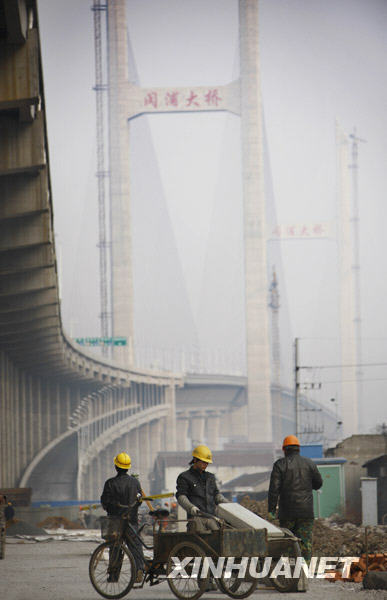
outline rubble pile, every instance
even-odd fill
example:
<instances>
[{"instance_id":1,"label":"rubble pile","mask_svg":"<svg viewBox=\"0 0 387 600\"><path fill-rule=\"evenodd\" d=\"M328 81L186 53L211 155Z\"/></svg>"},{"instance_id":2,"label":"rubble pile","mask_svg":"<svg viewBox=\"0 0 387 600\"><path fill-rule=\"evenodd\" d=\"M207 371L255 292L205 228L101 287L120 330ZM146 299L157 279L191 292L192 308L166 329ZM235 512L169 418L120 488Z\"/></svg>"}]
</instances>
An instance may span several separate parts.
<instances>
[{"instance_id":1,"label":"rubble pile","mask_svg":"<svg viewBox=\"0 0 387 600\"><path fill-rule=\"evenodd\" d=\"M76 529L84 529L84 527L79 521L75 522L71 521L64 517L60 516L50 516L45 519L36 525L45 529L60 529L60 528L69 530Z\"/></svg>"},{"instance_id":2,"label":"rubble pile","mask_svg":"<svg viewBox=\"0 0 387 600\"><path fill-rule=\"evenodd\" d=\"M43 529L34 525L33 525L21 520L13 519L7 523L6 528L6 535L11 537L16 536L22 536L26 535L31 536L46 536L46 531Z\"/></svg>"},{"instance_id":3,"label":"rubble pile","mask_svg":"<svg viewBox=\"0 0 387 600\"><path fill-rule=\"evenodd\" d=\"M316 519L314 526L313 543L313 556L360 556L366 552L365 535L364 527L358 526L345 521L341 518L332 517L328 519ZM375 554L383 554L387 552L387 527L382 525L368 528L368 552ZM247 494L240 500L240 504L268 521L267 500L261 501L252 500ZM273 522L279 525L278 521Z\"/></svg>"},{"instance_id":4,"label":"rubble pile","mask_svg":"<svg viewBox=\"0 0 387 600\"><path fill-rule=\"evenodd\" d=\"M313 556L360 556L366 552L365 532L364 527L357 526L351 523L347 523L340 525L328 519L317 519L314 526L313 543ZM387 527L383 526L377 526L368 528L368 553L383 553L387 552Z\"/></svg>"},{"instance_id":5,"label":"rubble pile","mask_svg":"<svg viewBox=\"0 0 387 600\"><path fill-rule=\"evenodd\" d=\"M267 500L258 501L252 499L247 495L240 500L239 499L239 504L240 504L252 512L267 520L269 515L268 514L268 507Z\"/></svg>"},{"instance_id":6,"label":"rubble pile","mask_svg":"<svg viewBox=\"0 0 387 600\"><path fill-rule=\"evenodd\" d=\"M387 554L380 553L378 554L369 554L367 559L366 554L362 554L358 562L352 563L348 577L343 577L340 569L331 571L327 578L329 581L334 582L337 580L348 581L352 581L356 583L361 583L368 572L385 572L387 569Z\"/></svg>"}]
</instances>

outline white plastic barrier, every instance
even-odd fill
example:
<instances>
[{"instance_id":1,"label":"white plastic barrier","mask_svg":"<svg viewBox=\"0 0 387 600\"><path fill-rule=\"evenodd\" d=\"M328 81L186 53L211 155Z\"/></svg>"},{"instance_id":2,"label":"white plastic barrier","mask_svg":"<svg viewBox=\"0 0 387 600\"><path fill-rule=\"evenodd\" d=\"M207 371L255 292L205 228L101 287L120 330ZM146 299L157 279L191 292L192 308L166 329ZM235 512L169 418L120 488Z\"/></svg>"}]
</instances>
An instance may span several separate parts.
<instances>
[{"instance_id":1,"label":"white plastic barrier","mask_svg":"<svg viewBox=\"0 0 387 600\"><path fill-rule=\"evenodd\" d=\"M264 519L237 503L222 503L218 505L218 516L234 527L241 529L245 528L258 529L266 528L269 537L284 537L284 534L282 530L270 522Z\"/></svg>"}]
</instances>

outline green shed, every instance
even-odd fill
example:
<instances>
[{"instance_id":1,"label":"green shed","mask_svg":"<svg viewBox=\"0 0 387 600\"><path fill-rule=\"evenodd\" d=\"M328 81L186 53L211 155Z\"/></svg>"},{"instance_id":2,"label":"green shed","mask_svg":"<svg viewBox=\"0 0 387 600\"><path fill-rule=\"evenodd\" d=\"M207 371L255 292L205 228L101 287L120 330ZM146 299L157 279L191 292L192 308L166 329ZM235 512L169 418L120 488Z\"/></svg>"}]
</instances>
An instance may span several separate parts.
<instances>
[{"instance_id":1,"label":"green shed","mask_svg":"<svg viewBox=\"0 0 387 600\"><path fill-rule=\"evenodd\" d=\"M335 514L343 514L345 506L345 493L344 470L344 464L347 460L343 458L320 458L314 460L321 474L323 481L323 485L321 489L313 492L314 500L314 509L315 517L320 517L325 518Z\"/></svg>"}]
</instances>

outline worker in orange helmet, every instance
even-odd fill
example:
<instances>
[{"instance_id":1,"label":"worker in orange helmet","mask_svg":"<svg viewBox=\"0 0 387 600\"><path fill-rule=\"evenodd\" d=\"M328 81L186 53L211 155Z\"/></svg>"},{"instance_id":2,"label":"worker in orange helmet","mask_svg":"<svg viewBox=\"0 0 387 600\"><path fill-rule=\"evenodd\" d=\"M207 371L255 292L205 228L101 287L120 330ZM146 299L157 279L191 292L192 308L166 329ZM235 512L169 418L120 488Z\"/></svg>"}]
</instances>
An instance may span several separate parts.
<instances>
[{"instance_id":1,"label":"worker in orange helmet","mask_svg":"<svg viewBox=\"0 0 387 600\"><path fill-rule=\"evenodd\" d=\"M279 519L281 527L289 529L294 535L300 539L300 547L302 555L306 561L310 561L312 549L312 538L314 518L313 501L313 491L321 488L323 481L316 465L311 459L300 456L300 443L297 437L293 435L287 435L283 442L284 457L279 459L274 463L271 475L268 498L268 508L271 518L276 518L277 503L279 503Z\"/></svg>"}]
</instances>

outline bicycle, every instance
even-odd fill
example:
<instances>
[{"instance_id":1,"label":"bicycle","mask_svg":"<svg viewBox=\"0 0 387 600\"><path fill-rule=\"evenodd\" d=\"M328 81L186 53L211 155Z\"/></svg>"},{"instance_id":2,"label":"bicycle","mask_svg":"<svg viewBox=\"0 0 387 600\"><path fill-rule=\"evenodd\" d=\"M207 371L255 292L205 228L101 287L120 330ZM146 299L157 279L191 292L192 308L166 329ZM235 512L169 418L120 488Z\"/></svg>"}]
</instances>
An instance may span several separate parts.
<instances>
[{"instance_id":1,"label":"bicycle","mask_svg":"<svg viewBox=\"0 0 387 600\"><path fill-rule=\"evenodd\" d=\"M221 529L198 535L193 529L189 531L169 531L165 529L165 520L169 513L165 508L149 512L155 519L153 527L153 546L148 546L140 537L143 526L137 531L128 521L131 508L146 498L140 498L128 508L127 512L120 517L102 517L101 522L102 536L106 540L95 549L89 562L89 574L92 585L99 594L108 599L121 598L130 592L131 588L140 589L147 583L151 586L167 581L170 589L179 600L197 600L208 589L209 577L208 572L202 575L201 567L195 575L192 562L185 570L187 575L177 573L174 577L169 577L175 569L175 558L183 560L187 557L198 558L201 565L206 556L218 559L222 556L266 556L266 531L256 532L249 530L240 530L228 527L223 520L218 519ZM258 581L247 576L241 579L226 574L224 570L215 581L220 590L232 598L241 599L250 595L256 587ZM141 582L136 585L136 568L133 553L134 539L148 550L153 550L153 559L144 558L145 567ZM214 517L201 512L201 516Z\"/></svg>"},{"instance_id":2,"label":"bicycle","mask_svg":"<svg viewBox=\"0 0 387 600\"><path fill-rule=\"evenodd\" d=\"M129 506L118 504L119 508L128 509L120 516L113 516L101 517L101 537L105 539L92 553L89 564L89 575L92 585L99 594L106 598L122 598L130 591L135 583L138 571L134 554L136 553L135 540L145 548L151 550L153 546L148 546L139 535L146 524L137 531L129 521L131 511L136 505L141 503L142 498L138 497L136 501ZM159 511L153 511L154 516L158 517L165 516L164 511L159 515ZM145 566L150 561L144 560Z\"/></svg>"}]
</instances>

